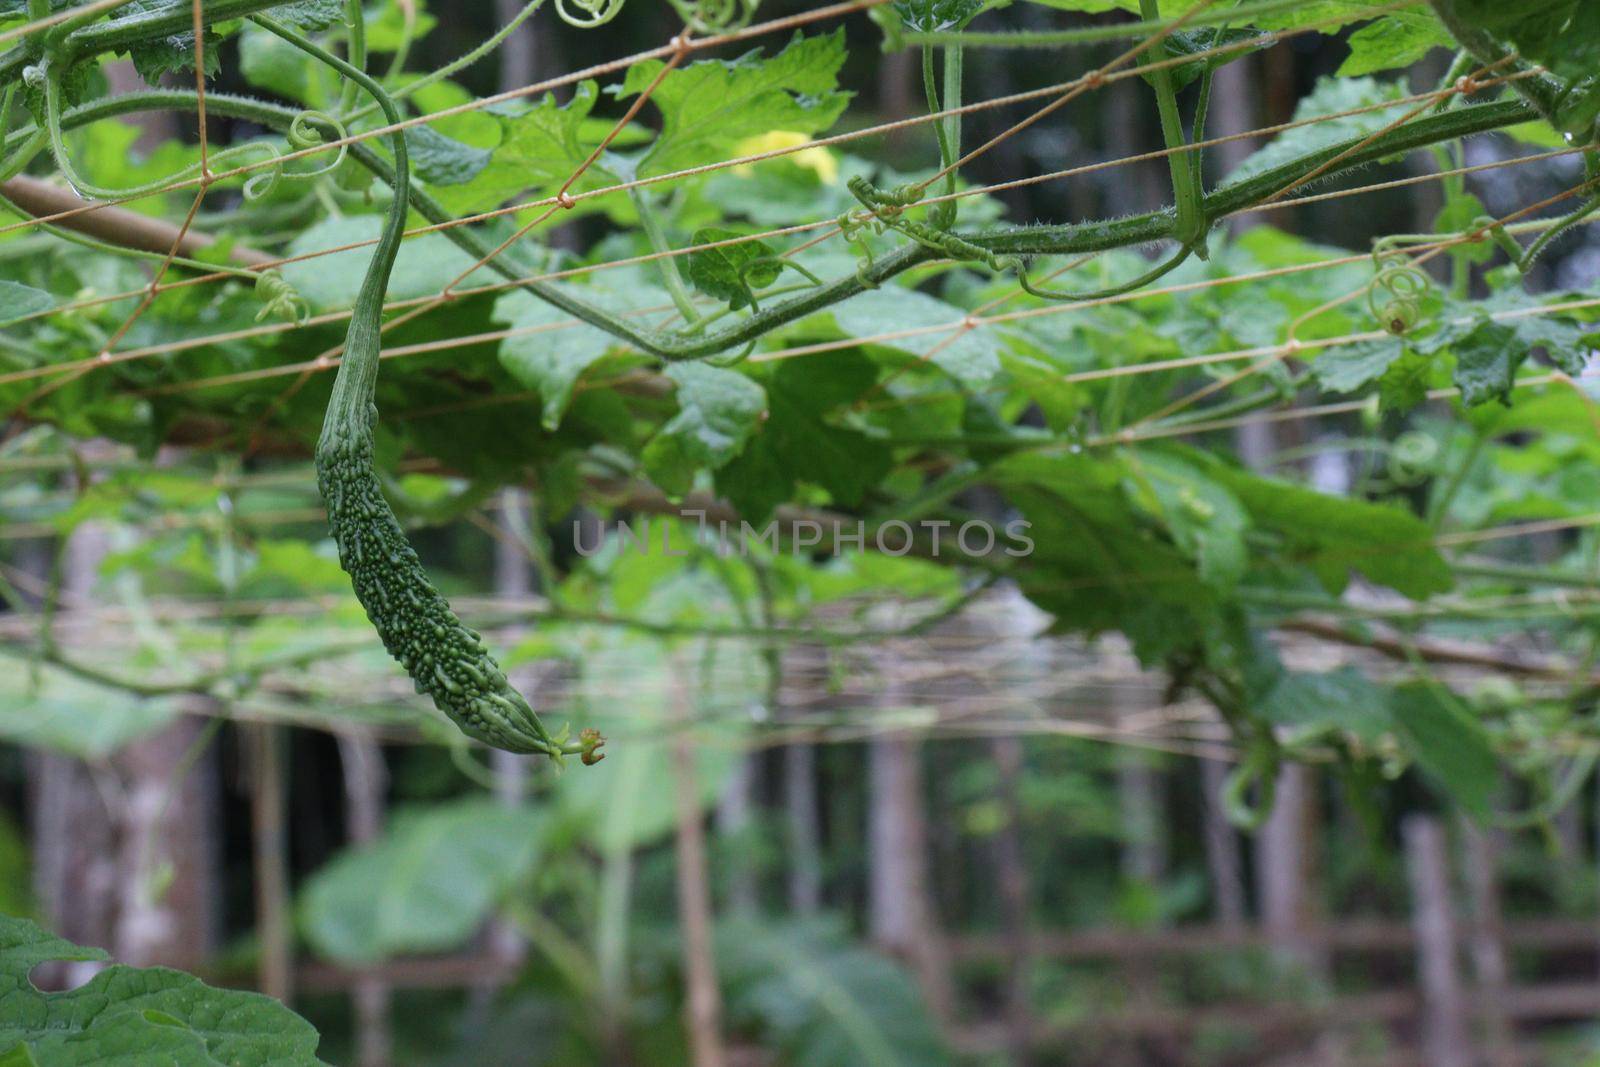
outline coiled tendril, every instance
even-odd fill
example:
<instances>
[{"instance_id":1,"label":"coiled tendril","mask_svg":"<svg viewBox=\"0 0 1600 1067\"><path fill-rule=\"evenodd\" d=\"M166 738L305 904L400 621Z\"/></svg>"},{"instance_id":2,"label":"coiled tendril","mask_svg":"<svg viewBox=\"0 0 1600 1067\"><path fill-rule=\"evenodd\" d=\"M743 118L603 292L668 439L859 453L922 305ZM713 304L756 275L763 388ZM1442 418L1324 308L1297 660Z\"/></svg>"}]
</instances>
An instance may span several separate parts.
<instances>
[{"instance_id":1,"label":"coiled tendril","mask_svg":"<svg viewBox=\"0 0 1600 1067\"><path fill-rule=\"evenodd\" d=\"M256 292L264 304L256 316L257 322L272 316L277 316L304 326L310 318L310 307L298 291L283 275L279 269L273 267L258 274L256 280Z\"/></svg>"},{"instance_id":2,"label":"coiled tendril","mask_svg":"<svg viewBox=\"0 0 1600 1067\"><path fill-rule=\"evenodd\" d=\"M1397 485L1403 487L1413 487L1422 483L1435 473L1441 450L1437 439L1429 434L1418 431L1410 431L1399 436L1390 447L1387 466L1390 479Z\"/></svg>"},{"instance_id":3,"label":"coiled tendril","mask_svg":"<svg viewBox=\"0 0 1600 1067\"><path fill-rule=\"evenodd\" d=\"M284 175L292 180L304 180L330 173L339 168L347 157L348 145L343 143L348 135L347 128L338 117L319 110L308 110L298 113L292 120L285 137L291 149L296 152L326 144L327 140L317 125L325 126L334 133L334 141L339 142L333 160L312 170Z\"/></svg>"},{"instance_id":4,"label":"coiled tendril","mask_svg":"<svg viewBox=\"0 0 1600 1067\"><path fill-rule=\"evenodd\" d=\"M752 21L760 0L669 0L690 31L699 34L715 34L743 28Z\"/></svg>"},{"instance_id":5,"label":"coiled tendril","mask_svg":"<svg viewBox=\"0 0 1600 1067\"><path fill-rule=\"evenodd\" d=\"M1402 336L1412 331L1421 323L1424 313L1424 300L1433 288L1433 280L1402 252L1380 246L1374 250L1374 262L1377 272L1367 290L1368 309L1380 326L1392 335Z\"/></svg>"},{"instance_id":6,"label":"coiled tendril","mask_svg":"<svg viewBox=\"0 0 1600 1067\"><path fill-rule=\"evenodd\" d=\"M563 21L577 28L593 28L606 24L615 18L622 10L626 0L556 0L556 12ZM568 4L577 9L577 14L568 8Z\"/></svg>"}]
</instances>

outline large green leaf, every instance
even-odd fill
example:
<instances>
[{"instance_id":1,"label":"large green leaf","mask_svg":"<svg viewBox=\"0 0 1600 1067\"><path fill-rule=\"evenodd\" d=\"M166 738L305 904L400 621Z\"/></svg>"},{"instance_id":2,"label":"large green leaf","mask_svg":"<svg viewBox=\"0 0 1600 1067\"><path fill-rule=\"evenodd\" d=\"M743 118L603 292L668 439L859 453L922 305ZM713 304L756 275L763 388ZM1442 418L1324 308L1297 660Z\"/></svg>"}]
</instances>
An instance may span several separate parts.
<instances>
[{"instance_id":1,"label":"large green leaf","mask_svg":"<svg viewBox=\"0 0 1600 1067\"><path fill-rule=\"evenodd\" d=\"M407 953L446 951L461 946L476 932L501 898L536 862L544 829L544 816L530 808L508 808L487 799L472 799L399 813L383 836L371 845L342 854L311 877L303 890L299 920L309 943L322 955L340 960L371 962Z\"/></svg>"},{"instance_id":2,"label":"large green leaf","mask_svg":"<svg viewBox=\"0 0 1600 1067\"><path fill-rule=\"evenodd\" d=\"M1342 113L1398 99L1403 89L1397 84L1381 83L1371 78L1325 78L1319 81L1313 92L1301 99L1294 113L1294 121L1309 123L1288 129L1242 162L1227 178L1231 184L1265 173L1314 151L1377 133L1393 123L1403 112L1393 107L1382 107L1351 114Z\"/></svg>"},{"instance_id":3,"label":"large green leaf","mask_svg":"<svg viewBox=\"0 0 1600 1067\"><path fill-rule=\"evenodd\" d=\"M642 159L637 170L641 176L658 175L732 157L740 140L777 130L816 134L835 124L851 95L837 90L837 74L846 58L843 30L809 38L797 35L783 51L768 59L753 51L733 61L709 60L693 63L667 73L650 97L664 119L661 134ZM642 92L660 76L665 62L654 59L631 66L618 93L625 98Z\"/></svg>"},{"instance_id":4,"label":"large green leaf","mask_svg":"<svg viewBox=\"0 0 1600 1067\"><path fill-rule=\"evenodd\" d=\"M52 308L55 304L54 298L48 293L38 289L12 281L0 280L0 326L5 326L17 320Z\"/></svg>"},{"instance_id":5,"label":"large green leaf","mask_svg":"<svg viewBox=\"0 0 1600 1067\"><path fill-rule=\"evenodd\" d=\"M718 470L736 456L757 428L767 401L761 386L740 372L696 363L676 363L667 367L666 375L676 386L679 411L646 447L643 458L655 483L675 494L689 491L696 469Z\"/></svg>"},{"instance_id":6,"label":"large green leaf","mask_svg":"<svg viewBox=\"0 0 1600 1067\"><path fill-rule=\"evenodd\" d=\"M1543 65L1561 78L1575 80L1592 76L1600 66L1600 9L1590 0L1519 0L1515 4L1493 0L1452 0L1451 6L1462 20L1507 41L1527 60Z\"/></svg>"},{"instance_id":7,"label":"large green leaf","mask_svg":"<svg viewBox=\"0 0 1600 1067\"><path fill-rule=\"evenodd\" d=\"M724 925L717 932L717 961L730 1016L744 1026L752 1027L793 1067L940 1067L953 1061L911 977L889 959L855 945L830 921L803 922Z\"/></svg>"},{"instance_id":8,"label":"large green leaf","mask_svg":"<svg viewBox=\"0 0 1600 1067\"><path fill-rule=\"evenodd\" d=\"M40 963L55 960L90 961L107 959L101 950L83 948L47 933L29 921L0 914L0 1063L41 1067L326 1067L316 1056L318 1032L282 1004L261 994L211 988L192 976L164 968L108 967L77 989L43 994L28 981L29 972Z\"/></svg>"},{"instance_id":9,"label":"large green leaf","mask_svg":"<svg viewBox=\"0 0 1600 1067\"><path fill-rule=\"evenodd\" d=\"M998 372L1004 347L997 327L959 328L967 314L962 309L926 294L900 286L889 286L861 293L832 309L832 318L847 336L873 338L905 331L911 335L874 343L924 358L970 388L986 386Z\"/></svg>"},{"instance_id":10,"label":"large green leaf","mask_svg":"<svg viewBox=\"0 0 1600 1067\"><path fill-rule=\"evenodd\" d=\"M889 449L856 430L829 421L839 408L863 394L877 378L873 364L855 350L820 353L802 360L785 360L767 385L769 418L742 453L718 472L717 485L750 521L764 520L777 505L788 500L799 482L822 486L839 504L855 507L890 468Z\"/></svg>"},{"instance_id":11,"label":"large green leaf","mask_svg":"<svg viewBox=\"0 0 1600 1067\"><path fill-rule=\"evenodd\" d=\"M1424 522L1402 508L1325 494L1287 482L1264 478L1216 465L1213 476L1229 487L1248 509L1258 526L1276 531L1283 537L1288 558L1308 565L1331 591L1342 590L1352 569L1376 582L1418 599L1449 590L1454 583L1451 570L1434 545L1432 531Z\"/></svg>"},{"instance_id":12,"label":"large green leaf","mask_svg":"<svg viewBox=\"0 0 1600 1067\"><path fill-rule=\"evenodd\" d=\"M142 699L124 690L89 682L49 666L41 669L36 687L22 657L0 656L0 738L26 747L41 748L89 759L103 759L128 744L171 723L181 712L171 699Z\"/></svg>"},{"instance_id":13,"label":"large green leaf","mask_svg":"<svg viewBox=\"0 0 1600 1067\"><path fill-rule=\"evenodd\" d=\"M544 427L552 430L559 426L571 401L574 387L585 370L623 342L595 326L573 322L564 311L518 290L499 297L493 316L514 332L501 343L499 358L502 365L519 383L540 393ZM575 297L585 299L617 315L659 307L668 300L665 291L644 283L612 289L596 286L563 286Z\"/></svg>"},{"instance_id":14,"label":"large green leaf","mask_svg":"<svg viewBox=\"0 0 1600 1067\"><path fill-rule=\"evenodd\" d=\"M1352 666L1324 673L1285 672L1252 710L1273 724L1287 728L1307 737L1315 737L1325 732L1348 733L1369 742L1376 742L1393 728L1394 720L1388 693Z\"/></svg>"},{"instance_id":15,"label":"large green leaf","mask_svg":"<svg viewBox=\"0 0 1600 1067\"><path fill-rule=\"evenodd\" d=\"M289 245L289 255L305 259L284 265L283 275L316 310L351 308L363 282L365 270L383 225L381 217L375 214L330 218L302 230ZM453 245L442 234L428 234L402 242L386 295L392 300L419 298L435 294L472 267L477 259ZM482 283L492 275L485 267L460 284L466 287Z\"/></svg>"},{"instance_id":16,"label":"large green leaf","mask_svg":"<svg viewBox=\"0 0 1600 1067\"><path fill-rule=\"evenodd\" d=\"M1468 812L1481 818L1489 814L1493 797L1500 787L1500 769L1488 733L1454 696L1435 684L1415 683L1396 688L1392 700L1394 717L1403 745L1428 776Z\"/></svg>"}]
</instances>

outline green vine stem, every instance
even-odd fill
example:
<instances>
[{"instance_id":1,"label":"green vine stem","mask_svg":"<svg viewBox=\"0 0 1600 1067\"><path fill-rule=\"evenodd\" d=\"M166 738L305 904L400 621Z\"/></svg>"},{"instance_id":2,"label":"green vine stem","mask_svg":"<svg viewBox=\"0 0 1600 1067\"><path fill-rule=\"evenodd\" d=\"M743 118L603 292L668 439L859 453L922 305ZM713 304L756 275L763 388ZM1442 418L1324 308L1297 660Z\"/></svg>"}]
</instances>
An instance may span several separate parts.
<instances>
[{"instance_id":1,"label":"green vine stem","mask_svg":"<svg viewBox=\"0 0 1600 1067\"><path fill-rule=\"evenodd\" d=\"M726 328L694 338L665 335L593 305L568 289L539 281L521 281L520 289L663 360L694 360L743 346L780 326L825 309L938 257L937 253L917 243L881 255L866 269L772 305ZM1352 139L1314 150L1246 180L1222 186L1204 197L1206 217L1219 218L1247 210L1330 162L1337 164L1334 173L1366 167L1391 156L1467 136L1488 132L1537 118L1539 112L1525 101L1509 100L1467 106L1415 119L1377 138ZM1039 226L1016 226L963 235L973 245L1001 255L1057 255L1107 251L1172 239L1175 227L1171 209L1110 220ZM66 111L61 117L64 129L143 110L192 110L197 100L192 90L159 89L100 99ZM207 93L208 111L285 131L298 113L295 109L225 93ZM475 258L489 255L494 245L469 226L449 226L440 232ZM431 223L448 226L454 217L425 191L410 189L410 206ZM390 161L361 142L350 146L352 158L390 184L394 176ZM39 132L30 128L9 134L4 145L9 153L25 147ZM508 281L520 280L514 266L491 259L489 267Z\"/></svg>"},{"instance_id":2,"label":"green vine stem","mask_svg":"<svg viewBox=\"0 0 1600 1067\"><path fill-rule=\"evenodd\" d=\"M650 190L641 188L629 189L629 194L652 248L663 256L671 251L672 247L657 215ZM677 310L683 318L687 328L692 329L698 323L700 316L674 262L668 258L662 258L657 260L663 282Z\"/></svg>"},{"instance_id":3,"label":"green vine stem","mask_svg":"<svg viewBox=\"0 0 1600 1067\"><path fill-rule=\"evenodd\" d=\"M1493 69L1500 78L1507 78L1512 75L1522 75L1509 82L1513 90L1524 99L1555 129L1561 130L1560 105L1565 88L1557 78L1542 74L1532 74L1535 68L1509 52L1489 34L1459 13L1457 0L1430 0L1430 5L1446 29L1481 66Z\"/></svg>"},{"instance_id":4,"label":"green vine stem","mask_svg":"<svg viewBox=\"0 0 1600 1067\"><path fill-rule=\"evenodd\" d=\"M1296 12L1305 9L1306 0L1257 0L1225 9L1199 12L1181 19L1156 19L1054 31L1024 30L1020 31L970 32L954 30L904 32L900 38L908 44L925 45L945 44L958 39L965 45L985 47L1020 48L1056 48L1069 45L1093 44L1145 38L1181 24L1188 28L1236 22L1274 14ZM1352 20L1363 17L1361 12L1351 12Z\"/></svg>"},{"instance_id":5,"label":"green vine stem","mask_svg":"<svg viewBox=\"0 0 1600 1067\"><path fill-rule=\"evenodd\" d=\"M30 67L24 74L24 81L31 85L38 83L43 87L46 109L46 122L52 152L58 169L80 196L105 200L134 198L161 193L176 182L201 172L203 163L197 162L165 177L135 186L119 188L102 186L87 178L74 165L64 139L61 96L61 67L47 58L40 67ZM266 153L268 159L276 161L281 154L272 143L256 141L212 153L208 161L212 169L227 161L239 159L248 154ZM283 176L282 164L276 162L263 173L253 175L244 182L244 194L250 200L268 193Z\"/></svg>"},{"instance_id":6,"label":"green vine stem","mask_svg":"<svg viewBox=\"0 0 1600 1067\"><path fill-rule=\"evenodd\" d=\"M345 20L349 31L348 62L354 69L365 72L368 58L365 29L365 14L361 0L346 0ZM340 99L340 112L349 112L354 106L361 87L355 79L346 77Z\"/></svg>"},{"instance_id":7,"label":"green vine stem","mask_svg":"<svg viewBox=\"0 0 1600 1067\"><path fill-rule=\"evenodd\" d=\"M1207 224L1204 212L1204 197L1196 180L1194 164L1185 155L1188 144L1178 107L1172 71L1169 67L1160 65L1168 59L1167 39L1163 37L1152 44L1146 55L1148 63L1157 65L1147 73L1156 92L1160 122L1165 145L1169 152L1168 160L1175 200L1176 220L1174 235L1185 247L1203 260L1208 258L1205 243ZM1142 16L1148 21L1160 21L1160 0L1140 0Z\"/></svg>"}]
</instances>

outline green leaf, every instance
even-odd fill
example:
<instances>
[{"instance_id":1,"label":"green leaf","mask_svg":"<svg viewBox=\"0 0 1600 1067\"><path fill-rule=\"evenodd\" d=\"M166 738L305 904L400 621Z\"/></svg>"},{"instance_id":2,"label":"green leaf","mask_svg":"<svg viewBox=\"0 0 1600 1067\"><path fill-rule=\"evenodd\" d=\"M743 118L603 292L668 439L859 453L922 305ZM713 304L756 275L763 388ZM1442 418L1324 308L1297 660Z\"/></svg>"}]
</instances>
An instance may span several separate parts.
<instances>
[{"instance_id":1,"label":"green leaf","mask_svg":"<svg viewBox=\"0 0 1600 1067\"><path fill-rule=\"evenodd\" d=\"M374 242L382 230L383 220L374 214L327 218L299 233L289 244L289 255L309 257L282 266L283 277L317 310L351 308L360 289ZM426 234L402 242L388 288L388 298L394 300L434 295L472 266L477 259L457 247L441 234ZM468 286L478 284L489 275L488 268L481 268L461 284ZM353 244L357 247L320 255L314 254Z\"/></svg>"},{"instance_id":2,"label":"green leaf","mask_svg":"<svg viewBox=\"0 0 1600 1067\"><path fill-rule=\"evenodd\" d=\"M1062 627L1089 634L1121 628L1148 650L1169 640L1193 641L1198 627L1213 622L1214 598L1198 574L1196 563L1136 511L1126 489L1131 467L1118 458L1086 454L1021 452L991 466L990 478L1029 523L1034 548L1018 578L1030 599L1055 615Z\"/></svg>"},{"instance_id":3,"label":"green leaf","mask_svg":"<svg viewBox=\"0 0 1600 1067\"><path fill-rule=\"evenodd\" d=\"M837 75L847 56L843 30L807 38L798 34L782 52L764 60L756 50L732 61L705 60L668 72L649 98L662 114L662 132L639 163L638 174L645 178L733 157L739 141L776 130L813 134L831 128L843 111L851 95L837 90ZM617 92L623 98L643 92L661 73L665 62L653 59L631 66Z\"/></svg>"},{"instance_id":4,"label":"green leaf","mask_svg":"<svg viewBox=\"0 0 1600 1067\"><path fill-rule=\"evenodd\" d=\"M410 127L404 132L414 176L431 185L440 186L462 185L472 181L490 164L494 153L490 150L475 148L445 136L425 126Z\"/></svg>"},{"instance_id":5,"label":"green leaf","mask_svg":"<svg viewBox=\"0 0 1600 1067\"><path fill-rule=\"evenodd\" d=\"M1477 323L1468 332L1456 336L1451 345L1456 356L1455 383L1460 388L1463 403L1470 408L1497 398L1508 407L1518 368L1528 355L1528 349L1516 343L1516 331L1508 325L1485 318Z\"/></svg>"},{"instance_id":6,"label":"green leaf","mask_svg":"<svg viewBox=\"0 0 1600 1067\"><path fill-rule=\"evenodd\" d=\"M273 7L270 13L274 19L306 31L322 31L343 21L345 5L341 0L297 0L294 2Z\"/></svg>"},{"instance_id":7,"label":"green leaf","mask_svg":"<svg viewBox=\"0 0 1600 1067\"><path fill-rule=\"evenodd\" d=\"M1168 58L1179 58L1219 49L1232 49L1214 54L1209 54L1198 60L1167 68L1175 89L1181 90L1196 81L1205 73L1219 68L1275 43L1275 38L1249 29L1230 29L1218 27L1188 31L1179 30L1169 34L1164 43ZM1146 72L1141 75L1147 82L1154 83L1155 72ZM1248 41L1253 47L1243 47Z\"/></svg>"},{"instance_id":8,"label":"green leaf","mask_svg":"<svg viewBox=\"0 0 1600 1067\"><path fill-rule=\"evenodd\" d=\"M1393 713L1402 743L1426 774L1468 812L1481 819L1487 817L1500 782L1499 766L1488 733L1452 694L1431 683L1413 683L1396 688L1392 698Z\"/></svg>"},{"instance_id":9,"label":"green leaf","mask_svg":"<svg viewBox=\"0 0 1600 1067\"><path fill-rule=\"evenodd\" d=\"M1311 120L1308 124L1289 129L1243 161L1227 178L1231 185L1266 172L1317 150L1377 133L1393 123L1399 113L1393 108L1380 108L1335 118L1325 117L1400 98L1403 91L1400 85L1381 83L1371 78L1322 78L1312 93L1300 99L1294 114L1295 122Z\"/></svg>"},{"instance_id":10,"label":"green leaf","mask_svg":"<svg viewBox=\"0 0 1600 1067\"><path fill-rule=\"evenodd\" d=\"M1147 508L1161 517L1180 549L1197 560L1201 579L1218 588L1232 587L1243 576L1248 560L1244 537L1250 523L1249 515L1230 491L1187 462L1165 453L1151 452L1128 459L1134 476L1130 481L1136 503L1148 496Z\"/></svg>"},{"instance_id":11,"label":"green leaf","mask_svg":"<svg viewBox=\"0 0 1600 1067\"><path fill-rule=\"evenodd\" d=\"M856 945L837 924L823 921L771 923L732 922L718 927L716 942L718 969L731 1018L760 1035L762 1047L774 1050L784 1063L805 1067L945 1067L954 1062L911 976L890 959Z\"/></svg>"},{"instance_id":12,"label":"green leaf","mask_svg":"<svg viewBox=\"0 0 1600 1067\"><path fill-rule=\"evenodd\" d=\"M192 72L195 66L195 34L191 30L144 41L131 47L128 53L137 72L152 86L157 85L162 75ZM177 9L190 10L189 0L132 0L117 10L119 17L156 13ZM221 69L220 48L222 37L208 28L205 40L205 73L207 77L215 76Z\"/></svg>"},{"instance_id":13,"label":"green leaf","mask_svg":"<svg viewBox=\"0 0 1600 1067\"><path fill-rule=\"evenodd\" d=\"M1589 0L1523 0L1517 3L1503 3L1496 0L1455 0L1454 7L1460 19L1513 45L1523 58L1546 67L1558 77L1571 81L1589 77L1600 67L1600 10Z\"/></svg>"},{"instance_id":14,"label":"green leaf","mask_svg":"<svg viewBox=\"0 0 1600 1067\"><path fill-rule=\"evenodd\" d=\"M728 303L731 310L738 310L756 302L753 290L764 288L776 282L782 271L781 263L774 259L771 246L762 241L751 241L694 251L680 267L685 278L701 292ZM701 228L692 235L691 244L697 246L741 237L736 231L719 228ZM766 261L749 266L759 260Z\"/></svg>"},{"instance_id":15,"label":"green leaf","mask_svg":"<svg viewBox=\"0 0 1600 1067\"><path fill-rule=\"evenodd\" d=\"M122 690L85 681L49 666L41 669L38 687L34 686L20 656L0 657L0 736L12 743L90 759L103 759L138 739L165 727L179 715L180 709L172 699L142 699Z\"/></svg>"},{"instance_id":16,"label":"green leaf","mask_svg":"<svg viewBox=\"0 0 1600 1067\"><path fill-rule=\"evenodd\" d=\"M1311 374L1324 391L1335 393L1350 393L1382 378L1389 369L1403 354L1403 344L1395 337L1334 347L1320 352L1311 363Z\"/></svg>"},{"instance_id":17,"label":"green leaf","mask_svg":"<svg viewBox=\"0 0 1600 1067\"><path fill-rule=\"evenodd\" d=\"M520 383L539 392L543 403L543 426L552 430L559 426L571 400L573 388L584 371L622 343L609 334L584 322L572 326L565 312L519 291L500 296L494 308L494 319L524 333L508 337L500 344L500 364ZM565 286L556 282L558 288L568 288L573 295L595 302L616 314L658 306L668 299L663 290L642 284L611 291L594 286Z\"/></svg>"},{"instance_id":18,"label":"green leaf","mask_svg":"<svg viewBox=\"0 0 1600 1067\"><path fill-rule=\"evenodd\" d=\"M905 28L914 32L937 32L963 26L984 9L987 0L895 0L894 9L899 16Z\"/></svg>"},{"instance_id":19,"label":"green leaf","mask_svg":"<svg viewBox=\"0 0 1600 1067\"><path fill-rule=\"evenodd\" d=\"M1434 545L1432 530L1421 520L1402 508L1324 494L1291 483L1263 478L1216 464L1212 474L1238 496L1259 526L1278 531L1284 537L1286 553L1310 566L1330 591L1340 592L1347 583L1349 570L1357 570L1371 580L1418 600L1450 589L1454 583L1451 570Z\"/></svg>"},{"instance_id":20,"label":"green leaf","mask_svg":"<svg viewBox=\"0 0 1600 1067\"><path fill-rule=\"evenodd\" d=\"M1286 672L1252 710L1272 724L1297 731L1309 739L1328 732L1351 734L1369 743L1376 743L1393 728L1394 722L1389 693L1369 680L1357 668L1345 666L1326 673Z\"/></svg>"},{"instance_id":21,"label":"green leaf","mask_svg":"<svg viewBox=\"0 0 1600 1067\"><path fill-rule=\"evenodd\" d=\"M1433 362L1429 356L1407 349L1387 370L1379 381L1380 409L1385 412L1403 413L1416 407L1426 400L1432 374Z\"/></svg>"},{"instance_id":22,"label":"green leaf","mask_svg":"<svg viewBox=\"0 0 1600 1067\"><path fill-rule=\"evenodd\" d=\"M1491 216L1480 199L1469 193L1459 193L1450 197L1435 219L1433 229L1438 234L1453 235L1475 231L1479 224L1478 220ZM1452 258L1468 263L1481 264L1489 261L1494 257L1496 249L1492 242L1486 240L1468 241L1450 246L1448 251Z\"/></svg>"},{"instance_id":23,"label":"green leaf","mask_svg":"<svg viewBox=\"0 0 1600 1067\"><path fill-rule=\"evenodd\" d=\"M305 54L287 41L251 23L246 23L239 39L239 70L250 84L293 101L314 107L326 104L326 91L314 68L306 62Z\"/></svg>"},{"instance_id":24,"label":"green leaf","mask_svg":"<svg viewBox=\"0 0 1600 1067\"><path fill-rule=\"evenodd\" d=\"M823 487L840 504L854 507L891 467L888 449L857 431L827 422L830 413L860 396L877 378L875 366L857 351L846 350L783 362L767 387L769 417L747 448L717 474L717 488L728 496L748 521L764 520L777 505L788 500L800 481Z\"/></svg>"},{"instance_id":25,"label":"green leaf","mask_svg":"<svg viewBox=\"0 0 1600 1067\"><path fill-rule=\"evenodd\" d=\"M1004 345L998 327L987 325L965 330L958 328L967 312L932 296L900 286L893 285L863 292L833 307L830 312L839 329L847 336L869 338L906 331L916 331L909 336L874 342L877 346L902 351L927 360L964 385L976 389L988 385L999 372Z\"/></svg>"},{"instance_id":26,"label":"green leaf","mask_svg":"<svg viewBox=\"0 0 1600 1067\"><path fill-rule=\"evenodd\" d=\"M598 96L598 84L590 79L575 86L567 104L559 104L554 94L546 94L530 106L507 106L490 109L500 128L500 138L488 162L469 182L436 190L440 201L456 212L492 208L508 200L551 195L583 165L613 124L590 117ZM615 183L603 165L592 165L570 191L580 192ZM630 130L613 143L613 147L623 147L638 138Z\"/></svg>"},{"instance_id":27,"label":"green leaf","mask_svg":"<svg viewBox=\"0 0 1600 1067\"><path fill-rule=\"evenodd\" d=\"M692 474L699 469L718 470L736 456L756 430L766 406L766 394L759 384L739 372L698 363L673 363L665 369L666 376L676 384L679 411L651 441L643 456L648 471L659 486L673 493L685 493L692 485Z\"/></svg>"},{"instance_id":28,"label":"green leaf","mask_svg":"<svg viewBox=\"0 0 1600 1067\"><path fill-rule=\"evenodd\" d=\"M372 962L407 953L448 951L467 943L506 892L535 866L545 825L544 815L530 808L508 808L486 798L453 801L420 811L401 811L381 838L370 845L343 853L310 877L303 889L299 912L301 926L312 947L324 957L354 962Z\"/></svg>"},{"instance_id":29,"label":"green leaf","mask_svg":"<svg viewBox=\"0 0 1600 1067\"><path fill-rule=\"evenodd\" d=\"M1355 31L1346 40L1351 52L1336 73L1342 77L1355 77L1411 67L1437 48L1454 46L1454 41L1444 27L1430 12L1423 10L1409 10L1392 13Z\"/></svg>"},{"instance_id":30,"label":"green leaf","mask_svg":"<svg viewBox=\"0 0 1600 1067\"><path fill-rule=\"evenodd\" d=\"M18 320L53 308L57 302L48 292L12 281L0 280L0 328Z\"/></svg>"},{"instance_id":31,"label":"green leaf","mask_svg":"<svg viewBox=\"0 0 1600 1067\"><path fill-rule=\"evenodd\" d=\"M82 948L49 934L27 920L0 915L0 1064L35 1064L39 1067L109 1067L113 1065L169 1065L173 1067L326 1067L315 1055L319 1039L315 1029L277 1001L257 993L211 988L192 976L163 968L108 967L74 990L43 994L30 983L28 973L40 963L56 960L85 961L106 959L101 950Z\"/></svg>"}]
</instances>

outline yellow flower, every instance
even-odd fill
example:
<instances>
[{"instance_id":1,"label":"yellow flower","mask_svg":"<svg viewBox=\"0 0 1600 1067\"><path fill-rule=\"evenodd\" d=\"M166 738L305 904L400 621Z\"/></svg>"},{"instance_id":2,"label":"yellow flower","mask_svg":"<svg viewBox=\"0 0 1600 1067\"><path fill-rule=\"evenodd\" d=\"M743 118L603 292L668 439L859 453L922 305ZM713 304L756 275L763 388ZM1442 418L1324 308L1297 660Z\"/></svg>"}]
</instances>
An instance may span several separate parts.
<instances>
[{"instance_id":1,"label":"yellow flower","mask_svg":"<svg viewBox=\"0 0 1600 1067\"><path fill-rule=\"evenodd\" d=\"M811 139L805 134L793 131L774 130L742 140L736 147L737 156L746 156L790 148L809 143ZM799 166L814 171L823 182L831 184L838 180L839 167L836 157L826 148L820 146L802 149L785 157ZM740 164L733 168L734 173L747 177L753 172L754 164Z\"/></svg>"}]
</instances>

